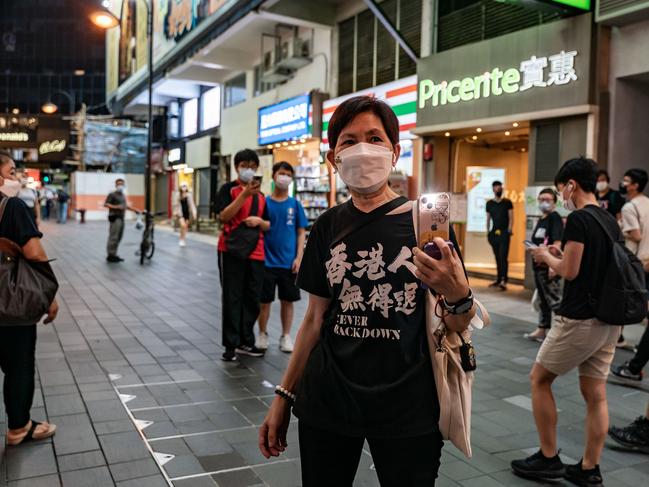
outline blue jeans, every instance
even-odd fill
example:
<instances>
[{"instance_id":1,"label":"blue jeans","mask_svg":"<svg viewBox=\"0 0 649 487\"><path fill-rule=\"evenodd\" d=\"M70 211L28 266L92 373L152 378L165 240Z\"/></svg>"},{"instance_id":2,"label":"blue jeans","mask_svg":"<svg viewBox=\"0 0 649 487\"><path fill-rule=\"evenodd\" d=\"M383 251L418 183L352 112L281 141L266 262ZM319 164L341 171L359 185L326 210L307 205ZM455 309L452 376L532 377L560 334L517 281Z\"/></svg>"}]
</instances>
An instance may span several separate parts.
<instances>
[{"instance_id":1,"label":"blue jeans","mask_svg":"<svg viewBox=\"0 0 649 487\"><path fill-rule=\"evenodd\" d=\"M65 224L67 220L67 215L68 203L66 202L59 202L58 205L58 223Z\"/></svg>"}]
</instances>

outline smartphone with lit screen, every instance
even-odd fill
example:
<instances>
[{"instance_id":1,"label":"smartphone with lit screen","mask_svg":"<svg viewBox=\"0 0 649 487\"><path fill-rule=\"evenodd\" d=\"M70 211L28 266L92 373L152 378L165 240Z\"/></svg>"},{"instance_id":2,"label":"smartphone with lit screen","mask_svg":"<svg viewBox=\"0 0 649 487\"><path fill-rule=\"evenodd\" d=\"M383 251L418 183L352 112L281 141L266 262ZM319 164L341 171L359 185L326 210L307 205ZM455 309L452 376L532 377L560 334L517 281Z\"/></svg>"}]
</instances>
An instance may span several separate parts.
<instances>
[{"instance_id":1,"label":"smartphone with lit screen","mask_svg":"<svg viewBox=\"0 0 649 487\"><path fill-rule=\"evenodd\" d=\"M416 211L417 219L417 226L416 233L418 246L424 251L427 243L432 243L434 238L439 237L446 241L450 240L450 194L444 192L423 194L418 198Z\"/></svg>"}]
</instances>

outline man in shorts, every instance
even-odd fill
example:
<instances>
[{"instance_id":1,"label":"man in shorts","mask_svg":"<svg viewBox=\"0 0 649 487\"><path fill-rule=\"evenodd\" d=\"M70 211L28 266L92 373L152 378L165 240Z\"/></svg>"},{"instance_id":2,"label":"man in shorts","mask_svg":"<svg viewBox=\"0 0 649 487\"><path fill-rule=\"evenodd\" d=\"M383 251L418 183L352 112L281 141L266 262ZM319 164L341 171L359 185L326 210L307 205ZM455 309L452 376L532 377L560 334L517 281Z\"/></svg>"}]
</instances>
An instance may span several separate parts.
<instances>
[{"instance_id":1,"label":"man in shorts","mask_svg":"<svg viewBox=\"0 0 649 487\"><path fill-rule=\"evenodd\" d=\"M620 230L614 217L598 206L596 195L597 165L590 159L578 158L567 161L558 172L555 182L562 196L566 208L572 211L567 220L561 250L553 246L531 250L535 262L546 264L566 281L557 323L551 329L539 351L531 373L532 407L541 446L539 451L528 458L512 461L512 469L518 475L535 480L550 481L563 478L581 486L602 486L599 462L608 428L608 408L606 396L606 382L621 327L605 324L596 318L589 296L600 296L613 245L595 218L602 222L614 237L621 238ZM554 379L575 369L579 370L580 388L586 404L586 444L582 460L575 465L564 465L558 455L556 432L557 422L557 408L551 388Z\"/></svg>"},{"instance_id":2,"label":"man in shorts","mask_svg":"<svg viewBox=\"0 0 649 487\"><path fill-rule=\"evenodd\" d=\"M260 331L256 347L265 351L268 347L267 323L269 319L271 303L275 300L275 289L277 288L281 306L280 311L282 330L279 347L282 352L289 353L293 352L293 342L290 334L294 311L293 303L301 298L296 282L297 273L303 254L305 239L305 232L308 222L303 208L299 201L289 195L289 189L293 180L294 172L293 168L288 162L278 162L273 167L273 177L274 187L273 194L266 200L271 229L265 234L265 270L260 313L258 318Z\"/></svg>"}]
</instances>

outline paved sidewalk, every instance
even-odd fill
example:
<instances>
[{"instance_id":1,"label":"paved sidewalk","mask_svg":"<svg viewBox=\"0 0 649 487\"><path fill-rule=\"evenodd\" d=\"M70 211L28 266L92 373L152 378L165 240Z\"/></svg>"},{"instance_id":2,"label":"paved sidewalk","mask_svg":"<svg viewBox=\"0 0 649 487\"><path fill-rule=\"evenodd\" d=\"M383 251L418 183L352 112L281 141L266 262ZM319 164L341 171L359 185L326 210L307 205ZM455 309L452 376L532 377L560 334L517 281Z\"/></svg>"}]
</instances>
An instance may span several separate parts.
<instances>
[{"instance_id":1,"label":"paved sidewalk","mask_svg":"<svg viewBox=\"0 0 649 487\"><path fill-rule=\"evenodd\" d=\"M140 268L135 254L139 236L129 223L120 251L126 262L110 265L105 262L106 224L74 224L62 226L46 224L44 242L61 283L61 311L55 325L39 327L37 387L33 417L53 421L60 427L54 439L13 448L4 446L5 415L0 411L0 486L22 487L59 486L117 486L231 487L264 485L284 487L301 485L295 423L290 426L288 451L282 458L266 461L257 450L257 427L262 420L289 357L278 350L279 327L278 310L274 306L271 324L271 347L264 359L243 359L237 364L220 362L220 295L214 242L208 238L190 239L188 247L179 249L176 236L165 230L156 233L157 251L151 263ZM526 486L535 485L511 475L508 461L536 450L537 440L531 413L527 376L538 346L521 337L535 325L528 294L516 287L505 295L478 286L478 293L493 313L494 327L475 336L479 365L474 392L473 438L474 458L468 461L450 445L444 448L439 486ZM575 373L558 380L555 390L560 411L559 431L561 449L567 459L580 459L584 410ZM607 444L602 463L607 487L646 485L649 472L649 455L622 452ZM609 384L611 422L624 425L643 411L649 396L646 391ZM363 455L355 486L379 486L369 453ZM304 300L295 311L298 318L304 310ZM616 359L622 361L629 355L622 351ZM638 327L624 334L639 335Z\"/></svg>"}]
</instances>

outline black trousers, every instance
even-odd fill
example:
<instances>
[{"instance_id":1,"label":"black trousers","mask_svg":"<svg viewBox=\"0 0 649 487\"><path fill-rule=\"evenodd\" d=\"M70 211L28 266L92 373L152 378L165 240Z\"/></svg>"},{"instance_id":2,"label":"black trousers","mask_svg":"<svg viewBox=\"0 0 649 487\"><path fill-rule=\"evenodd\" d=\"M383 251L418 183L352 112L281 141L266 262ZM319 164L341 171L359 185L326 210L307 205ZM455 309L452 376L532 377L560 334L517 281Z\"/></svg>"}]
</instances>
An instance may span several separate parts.
<instances>
[{"instance_id":1,"label":"black trousers","mask_svg":"<svg viewBox=\"0 0 649 487\"><path fill-rule=\"evenodd\" d=\"M222 344L226 349L231 350L241 345L254 346L255 340L253 328L260 311L260 302L264 278L264 261L237 258L226 252L219 252L219 263L222 291Z\"/></svg>"},{"instance_id":2,"label":"black trousers","mask_svg":"<svg viewBox=\"0 0 649 487\"><path fill-rule=\"evenodd\" d=\"M552 310L546 298L544 284L548 279L548 268L534 268L534 275L535 285L538 293L539 301L539 327L542 328L547 329L551 328L552 316Z\"/></svg>"},{"instance_id":3,"label":"black trousers","mask_svg":"<svg viewBox=\"0 0 649 487\"><path fill-rule=\"evenodd\" d=\"M497 267L497 281L505 283L508 281L508 257L510 242L510 236L507 230L501 230L501 235L496 235L495 230L492 230L487 237L494 253Z\"/></svg>"},{"instance_id":4,"label":"black trousers","mask_svg":"<svg viewBox=\"0 0 649 487\"><path fill-rule=\"evenodd\" d=\"M18 429L26 426L30 419L30 410L32 406L34 391L35 361L36 325L28 326L0 326L0 368L4 374L3 394L9 429Z\"/></svg>"},{"instance_id":5,"label":"black trousers","mask_svg":"<svg viewBox=\"0 0 649 487\"><path fill-rule=\"evenodd\" d=\"M649 324L645 329L645 330L637 347L637 351L633 358L629 361L629 367L633 373L639 373L645 366L649 361ZM649 274L646 274L646 282L647 288L649 291Z\"/></svg>"},{"instance_id":6,"label":"black trousers","mask_svg":"<svg viewBox=\"0 0 649 487\"><path fill-rule=\"evenodd\" d=\"M367 439L381 487L434 487L438 473L443 442L440 432L430 434L405 438ZM360 460L365 438L343 436L314 428L300 421L298 425L302 479L303 487L352 487L354 479Z\"/></svg>"}]
</instances>

